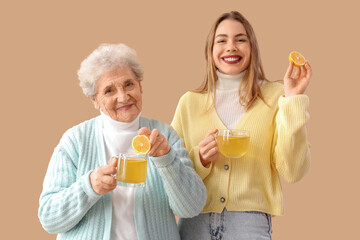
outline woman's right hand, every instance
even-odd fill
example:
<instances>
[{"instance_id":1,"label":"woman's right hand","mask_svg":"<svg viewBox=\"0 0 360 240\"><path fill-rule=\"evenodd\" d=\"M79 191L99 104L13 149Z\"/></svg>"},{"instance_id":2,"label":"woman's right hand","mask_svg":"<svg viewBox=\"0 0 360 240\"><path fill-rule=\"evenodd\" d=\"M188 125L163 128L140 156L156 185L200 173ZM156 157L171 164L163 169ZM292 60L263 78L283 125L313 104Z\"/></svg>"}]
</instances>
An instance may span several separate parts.
<instances>
[{"instance_id":1,"label":"woman's right hand","mask_svg":"<svg viewBox=\"0 0 360 240\"><path fill-rule=\"evenodd\" d=\"M215 134L216 134L218 130L216 129L210 129L207 134L202 141L201 140L198 146L199 146L199 153L201 162L203 166L205 166L212 162L218 157L219 153L219 152L215 138Z\"/></svg>"},{"instance_id":2,"label":"woman's right hand","mask_svg":"<svg viewBox=\"0 0 360 240\"><path fill-rule=\"evenodd\" d=\"M111 175L116 173L117 162L117 158L113 157L112 157L109 162L107 166L101 166L95 169L90 175L90 179L91 185L94 191L99 194L102 195L107 193L111 191L116 188L117 184L117 182L116 178Z\"/></svg>"}]
</instances>

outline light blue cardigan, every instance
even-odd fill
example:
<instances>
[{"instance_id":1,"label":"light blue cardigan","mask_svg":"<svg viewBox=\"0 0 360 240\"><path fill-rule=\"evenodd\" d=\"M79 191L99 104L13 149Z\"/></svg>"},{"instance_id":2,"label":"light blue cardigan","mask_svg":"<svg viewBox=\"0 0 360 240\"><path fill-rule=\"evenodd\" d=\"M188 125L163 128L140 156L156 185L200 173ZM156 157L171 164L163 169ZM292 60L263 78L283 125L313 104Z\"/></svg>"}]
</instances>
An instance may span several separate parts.
<instances>
[{"instance_id":1,"label":"light blue cardigan","mask_svg":"<svg viewBox=\"0 0 360 240\"><path fill-rule=\"evenodd\" d=\"M111 192L104 195L99 195L92 189L89 177L90 173L99 166L106 165L108 160L105 156L105 149L102 132L102 119L98 116L71 128L62 137L51 158L44 181L40 201L38 216L45 230L51 233L58 233L58 239L83 239L106 240L110 238L112 215L112 203ZM171 148L168 154L160 157L150 157L148 163L147 178L145 188L135 188L134 207L135 224L138 240L168 240L180 238L174 215L184 218L188 218L198 215L204 207L206 200L206 190L201 179L194 170L182 140L171 127L157 120L141 117L139 126L151 129L157 128L168 140Z\"/></svg>"}]
</instances>

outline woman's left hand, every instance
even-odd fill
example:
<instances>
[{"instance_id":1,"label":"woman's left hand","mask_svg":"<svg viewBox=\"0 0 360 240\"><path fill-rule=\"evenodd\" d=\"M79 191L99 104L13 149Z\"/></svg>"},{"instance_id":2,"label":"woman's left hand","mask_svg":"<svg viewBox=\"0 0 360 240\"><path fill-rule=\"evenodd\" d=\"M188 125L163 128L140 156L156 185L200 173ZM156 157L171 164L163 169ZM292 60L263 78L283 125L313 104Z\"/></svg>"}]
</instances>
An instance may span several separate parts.
<instances>
[{"instance_id":1,"label":"woman's left hand","mask_svg":"<svg viewBox=\"0 0 360 240\"><path fill-rule=\"evenodd\" d=\"M300 67L295 66L293 62L291 61L290 60L289 65L287 71L284 77L284 85L285 95L286 97L291 96L302 94L304 93L309 83L312 73L312 71L309 63L307 60L304 66ZM291 76L293 71L294 66L295 68L295 72L293 76Z\"/></svg>"},{"instance_id":2,"label":"woman's left hand","mask_svg":"<svg viewBox=\"0 0 360 240\"><path fill-rule=\"evenodd\" d=\"M149 156L153 156L158 157L164 155L168 153L170 149L170 146L166 138L156 129L151 130L145 127L142 127L138 132L139 135L145 135L150 139L151 147L150 151L148 152Z\"/></svg>"}]
</instances>

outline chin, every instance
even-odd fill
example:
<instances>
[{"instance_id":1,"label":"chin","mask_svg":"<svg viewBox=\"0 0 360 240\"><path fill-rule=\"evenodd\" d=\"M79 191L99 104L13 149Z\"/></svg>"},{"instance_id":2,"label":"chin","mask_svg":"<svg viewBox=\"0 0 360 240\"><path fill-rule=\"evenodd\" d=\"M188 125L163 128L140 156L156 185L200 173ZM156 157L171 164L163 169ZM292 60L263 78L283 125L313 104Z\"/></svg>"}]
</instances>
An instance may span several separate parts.
<instances>
[{"instance_id":1,"label":"chin","mask_svg":"<svg viewBox=\"0 0 360 240\"><path fill-rule=\"evenodd\" d=\"M124 122L131 122L135 120L138 115L138 113L136 114L132 114L127 116L123 116L119 117L117 121Z\"/></svg>"},{"instance_id":2,"label":"chin","mask_svg":"<svg viewBox=\"0 0 360 240\"><path fill-rule=\"evenodd\" d=\"M246 69L231 67L227 67L229 68L222 69L218 69L220 72L228 75L235 75L240 73L244 71Z\"/></svg>"},{"instance_id":3,"label":"chin","mask_svg":"<svg viewBox=\"0 0 360 240\"><path fill-rule=\"evenodd\" d=\"M227 70L229 71L224 71L225 74L230 75L235 75L240 73L244 70Z\"/></svg>"}]
</instances>

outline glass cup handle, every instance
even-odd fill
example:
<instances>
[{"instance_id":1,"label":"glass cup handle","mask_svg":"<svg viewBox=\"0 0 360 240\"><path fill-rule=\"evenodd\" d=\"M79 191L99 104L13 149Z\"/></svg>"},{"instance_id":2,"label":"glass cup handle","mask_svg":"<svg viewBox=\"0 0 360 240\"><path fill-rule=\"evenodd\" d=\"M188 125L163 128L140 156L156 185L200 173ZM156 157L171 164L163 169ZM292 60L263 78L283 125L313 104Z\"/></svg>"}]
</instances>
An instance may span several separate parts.
<instances>
[{"instance_id":1,"label":"glass cup handle","mask_svg":"<svg viewBox=\"0 0 360 240\"><path fill-rule=\"evenodd\" d=\"M113 158L117 158L118 162L117 164L118 166L121 156L121 154L117 155L115 155L111 157L111 162ZM112 177L117 178L117 171L116 172L115 174L110 174ZM117 170L117 166L118 167L117 165L116 170Z\"/></svg>"}]
</instances>

